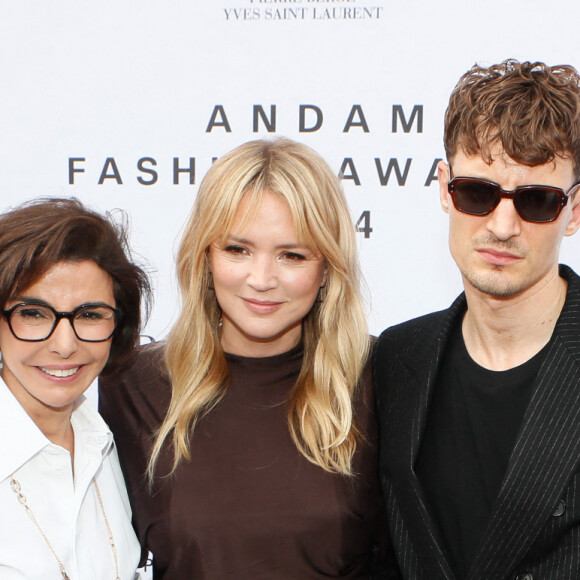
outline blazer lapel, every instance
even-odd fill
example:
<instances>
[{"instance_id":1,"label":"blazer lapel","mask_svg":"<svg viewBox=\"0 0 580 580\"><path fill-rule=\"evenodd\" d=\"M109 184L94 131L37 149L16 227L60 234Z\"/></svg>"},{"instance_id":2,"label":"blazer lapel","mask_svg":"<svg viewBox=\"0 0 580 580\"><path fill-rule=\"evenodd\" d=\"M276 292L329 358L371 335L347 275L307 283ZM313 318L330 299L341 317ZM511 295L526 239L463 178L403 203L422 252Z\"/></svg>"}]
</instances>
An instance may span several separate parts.
<instances>
[{"instance_id":1,"label":"blazer lapel","mask_svg":"<svg viewBox=\"0 0 580 580\"><path fill-rule=\"evenodd\" d=\"M445 314L440 324L428 330L419 329L409 343L409 348L401 358L401 369L398 377L390 377L395 381L401 381L397 391L397 401L393 403L385 422L386 432L383 438L388 450L383 467L388 473L390 469L405 476L394 478L393 494L410 537L425 569L429 571L429 578L451 580L455 578L442 548L443 544L437 527L432 520L422 488L414 469L425 428L429 403L436 379L438 369L451 330L465 310L465 298L463 293Z\"/></svg>"},{"instance_id":2,"label":"blazer lapel","mask_svg":"<svg viewBox=\"0 0 580 580\"><path fill-rule=\"evenodd\" d=\"M530 402L526 411L502 486L480 548L468 576L468 580L488 580L492 578L508 578L527 551L554 511L566 489L572 475L578 468L580 453L580 339L580 279L565 267L561 267L561 275L568 280L568 290L566 302L557 324L543 364L538 374Z\"/></svg>"}]
</instances>

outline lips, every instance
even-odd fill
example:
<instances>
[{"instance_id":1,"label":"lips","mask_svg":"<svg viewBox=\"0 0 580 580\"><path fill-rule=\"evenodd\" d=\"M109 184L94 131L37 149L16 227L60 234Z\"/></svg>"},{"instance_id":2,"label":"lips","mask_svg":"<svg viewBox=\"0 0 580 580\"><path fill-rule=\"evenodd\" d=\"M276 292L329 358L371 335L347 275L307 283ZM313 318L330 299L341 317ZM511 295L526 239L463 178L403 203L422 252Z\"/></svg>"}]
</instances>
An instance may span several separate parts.
<instances>
[{"instance_id":1,"label":"lips","mask_svg":"<svg viewBox=\"0 0 580 580\"><path fill-rule=\"evenodd\" d=\"M266 301L246 298L242 298L247 308L253 312L260 314L268 314L276 311L282 306L283 302L271 301Z\"/></svg>"},{"instance_id":2,"label":"lips","mask_svg":"<svg viewBox=\"0 0 580 580\"><path fill-rule=\"evenodd\" d=\"M492 248L485 248L476 250L483 260L493 265L508 265L513 263L522 259L522 257L508 252L496 250Z\"/></svg>"},{"instance_id":3,"label":"lips","mask_svg":"<svg viewBox=\"0 0 580 580\"><path fill-rule=\"evenodd\" d=\"M53 377L62 378L70 377L78 372L80 367L76 367L65 369L50 369L43 367L39 367L41 371Z\"/></svg>"}]
</instances>

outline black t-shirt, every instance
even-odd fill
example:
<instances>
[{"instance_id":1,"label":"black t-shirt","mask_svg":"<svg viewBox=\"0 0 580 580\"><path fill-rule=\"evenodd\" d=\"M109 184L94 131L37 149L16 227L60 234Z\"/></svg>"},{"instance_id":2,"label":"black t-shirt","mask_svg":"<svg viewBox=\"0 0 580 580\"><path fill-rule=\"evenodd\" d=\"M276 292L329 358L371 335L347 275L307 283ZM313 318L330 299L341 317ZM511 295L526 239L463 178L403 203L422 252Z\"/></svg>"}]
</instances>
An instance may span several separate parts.
<instances>
[{"instance_id":1,"label":"black t-shirt","mask_svg":"<svg viewBox=\"0 0 580 580\"><path fill-rule=\"evenodd\" d=\"M524 364L505 371L492 371L478 365L470 356L465 345L459 324L451 336L440 368L430 404L426 427L416 466L416 472L424 489L430 510L439 528L450 559L459 578L465 578L475 555L499 492L533 387L533 383L545 355L546 347Z\"/></svg>"}]
</instances>

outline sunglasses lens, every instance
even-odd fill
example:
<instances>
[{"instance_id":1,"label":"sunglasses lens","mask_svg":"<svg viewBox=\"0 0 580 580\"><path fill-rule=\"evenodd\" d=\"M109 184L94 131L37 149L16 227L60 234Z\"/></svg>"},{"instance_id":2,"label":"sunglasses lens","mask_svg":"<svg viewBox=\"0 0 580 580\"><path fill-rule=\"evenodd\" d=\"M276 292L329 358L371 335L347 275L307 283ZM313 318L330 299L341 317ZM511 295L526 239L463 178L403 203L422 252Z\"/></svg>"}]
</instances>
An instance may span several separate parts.
<instances>
[{"instance_id":1,"label":"sunglasses lens","mask_svg":"<svg viewBox=\"0 0 580 580\"><path fill-rule=\"evenodd\" d=\"M561 197L558 192L544 188L530 188L519 191L514 198L514 204L518 212L523 219L532 222L540 223L553 221L558 217L561 207Z\"/></svg>"},{"instance_id":2,"label":"sunglasses lens","mask_svg":"<svg viewBox=\"0 0 580 580\"><path fill-rule=\"evenodd\" d=\"M473 215L479 215L481 216L489 214L496 206L499 200L496 188L491 184L474 180L457 180L454 185L454 193L453 198L454 204L459 211Z\"/></svg>"}]
</instances>

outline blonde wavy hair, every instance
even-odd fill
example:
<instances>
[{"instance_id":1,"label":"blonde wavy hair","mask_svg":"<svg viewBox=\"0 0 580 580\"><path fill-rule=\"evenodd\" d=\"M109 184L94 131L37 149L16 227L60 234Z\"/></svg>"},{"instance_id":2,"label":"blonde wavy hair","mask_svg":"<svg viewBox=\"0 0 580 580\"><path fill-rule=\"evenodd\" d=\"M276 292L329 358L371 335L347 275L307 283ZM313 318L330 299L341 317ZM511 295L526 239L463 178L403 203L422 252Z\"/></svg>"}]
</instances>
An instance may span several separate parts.
<instances>
[{"instance_id":1,"label":"blonde wavy hair","mask_svg":"<svg viewBox=\"0 0 580 580\"><path fill-rule=\"evenodd\" d=\"M157 433L147 473L152 482L161 450L170 440L173 450L173 472L181 460L189 460L191 439L198 421L218 404L228 388L229 370L220 341L219 329L221 313L211 282L207 254L210 243L230 235L241 199L250 195L247 213L242 218L242 223L248 223L258 210L263 192L270 191L280 195L289 205L297 235L302 243L314 248L324 257L326 270L326 297L315 303L303 322L302 334L304 357L300 374L288 400L288 424L291 435L298 449L307 459L329 472L351 475L351 463L359 434L353 422L353 399L369 350L369 338L360 290L360 274L353 222L339 181L322 158L309 147L287 139L262 140L245 143L216 161L203 180L178 250L177 271L182 299L182 312L167 339L165 358L172 385L172 397L167 414Z\"/></svg>"}]
</instances>

